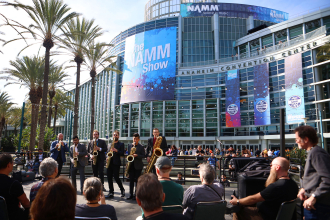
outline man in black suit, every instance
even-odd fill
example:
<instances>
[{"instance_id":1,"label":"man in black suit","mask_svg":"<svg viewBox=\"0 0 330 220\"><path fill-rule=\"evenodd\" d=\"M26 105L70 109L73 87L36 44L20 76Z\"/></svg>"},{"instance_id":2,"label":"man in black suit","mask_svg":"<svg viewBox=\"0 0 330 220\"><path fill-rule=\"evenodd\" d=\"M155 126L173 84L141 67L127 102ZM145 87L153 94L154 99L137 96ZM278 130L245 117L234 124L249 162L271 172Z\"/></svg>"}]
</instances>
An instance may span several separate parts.
<instances>
[{"instance_id":1,"label":"man in black suit","mask_svg":"<svg viewBox=\"0 0 330 220\"><path fill-rule=\"evenodd\" d=\"M93 161L93 160L94 141L96 142L96 147L95 147L98 153L97 158L96 165L93 164L93 162L92 163L92 168L94 177L98 177L99 176L103 185L103 191L106 191L104 187L104 171L103 173L104 168L105 154L107 151L107 146L105 141L100 139L99 138L99 134L98 130L94 130L93 132L93 136L94 140L90 142L88 146L88 152L91 156L91 160Z\"/></svg>"},{"instance_id":2,"label":"man in black suit","mask_svg":"<svg viewBox=\"0 0 330 220\"><path fill-rule=\"evenodd\" d=\"M87 157L86 159L87 151L85 145L79 143L79 139L78 136L74 136L73 139L73 143L74 143L70 148L71 169L72 180L72 184L77 191L76 182L76 178L77 172L79 169L80 179L80 183L81 195L83 192L83 186L85 178L85 167L87 164ZM77 157L77 165L78 166L74 167L74 158Z\"/></svg>"},{"instance_id":3,"label":"man in black suit","mask_svg":"<svg viewBox=\"0 0 330 220\"><path fill-rule=\"evenodd\" d=\"M155 137L148 139L147 156L147 162L149 163L151 155L152 155L153 151L153 147L155 143L158 136L160 136L160 133L158 128L154 128L153 131L153 136ZM162 138L162 142L160 147L163 151L163 156L166 156L166 154L165 154L168 149L166 138L163 135Z\"/></svg>"},{"instance_id":4,"label":"man in black suit","mask_svg":"<svg viewBox=\"0 0 330 220\"><path fill-rule=\"evenodd\" d=\"M119 139L119 131L115 130L113 134L113 138L114 148L112 149L113 155L111 158L110 164L108 169L107 170L107 175L109 187L109 194L105 197L108 198L114 198L113 176L121 191L121 197L125 197L125 191L121 181L119 177L119 172L121 164L121 160L120 156L124 156L124 143L118 141ZM110 152L111 150L112 143L109 150ZM110 160L108 156L107 161Z\"/></svg>"},{"instance_id":5,"label":"man in black suit","mask_svg":"<svg viewBox=\"0 0 330 220\"><path fill-rule=\"evenodd\" d=\"M130 166L129 172L130 186L130 196L126 198L127 200L136 199L133 197L134 183L138 184L137 183L137 181L139 177L141 174L143 167L143 163L142 159L145 158L145 151L143 145L139 144L140 137L138 133L134 133L133 136L133 143L128 145L128 152L130 153L133 146L136 148L134 155L133 153L134 159L134 160Z\"/></svg>"}]
</instances>

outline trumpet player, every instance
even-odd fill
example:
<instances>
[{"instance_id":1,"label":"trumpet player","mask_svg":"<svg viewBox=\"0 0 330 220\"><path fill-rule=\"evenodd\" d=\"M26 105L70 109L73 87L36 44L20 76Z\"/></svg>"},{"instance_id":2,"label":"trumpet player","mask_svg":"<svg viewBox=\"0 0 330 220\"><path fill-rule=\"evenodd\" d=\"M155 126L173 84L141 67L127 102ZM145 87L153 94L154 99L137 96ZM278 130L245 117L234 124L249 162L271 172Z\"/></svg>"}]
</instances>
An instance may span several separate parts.
<instances>
[{"instance_id":1,"label":"trumpet player","mask_svg":"<svg viewBox=\"0 0 330 220\"><path fill-rule=\"evenodd\" d=\"M63 164L64 163L66 162L65 152L69 152L69 149L66 142L65 144L63 141L63 134L61 133L59 133L57 137L59 139L57 140L52 142L50 150L51 155L49 156L56 160L58 164L58 171L57 178L61 173L61 172Z\"/></svg>"},{"instance_id":2,"label":"trumpet player","mask_svg":"<svg viewBox=\"0 0 330 220\"><path fill-rule=\"evenodd\" d=\"M134 159L131 165L130 166L129 172L130 188L130 196L126 198L128 200L135 199L135 195L133 195L134 185L135 182L137 185L137 181L139 177L141 174L143 167L143 163L142 159L145 158L145 151L143 145L142 145L139 143L140 137L138 133L134 133L133 136L133 143L128 145L128 152L131 152L132 147L134 146L136 149L134 154L133 155Z\"/></svg>"},{"instance_id":3,"label":"trumpet player","mask_svg":"<svg viewBox=\"0 0 330 220\"><path fill-rule=\"evenodd\" d=\"M104 187L104 174L103 170L104 168L105 154L107 150L107 146L105 141L100 139L99 138L99 134L98 130L94 130L93 133L93 141L90 141L89 145L88 146L88 153L90 154L91 158L92 161L93 161L93 151L96 150L98 154L97 157L96 163L94 166L93 162L92 163L93 176L95 177L99 177L100 178L103 185L103 191L106 191ZM95 145L95 150L94 147L94 141L96 142Z\"/></svg>"},{"instance_id":4,"label":"trumpet player","mask_svg":"<svg viewBox=\"0 0 330 220\"><path fill-rule=\"evenodd\" d=\"M125 191L121 181L119 177L119 172L121 164L121 161L120 156L124 156L124 143L120 142L119 141L119 131L115 130L113 134L113 142L109 149L109 153L111 150L113 155L111 158L107 157L107 162L110 158L110 164L108 168L107 169L107 175L109 187L109 194L104 197L109 198L113 198L114 196L113 177L121 191L121 197L125 197Z\"/></svg>"},{"instance_id":5,"label":"trumpet player","mask_svg":"<svg viewBox=\"0 0 330 220\"><path fill-rule=\"evenodd\" d=\"M85 145L79 143L79 139L78 136L74 136L73 139L73 144L70 148L71 169L72 183L72 184L77 191L76 182L76 178L77 172L79 169L80 179L80 183L81 195L83 192L83 186L85 178L85 167L87 163L87 157L86 159L87 151ZM76 166L75 167L75 163L74 158L77 158Z\"/></svg>"}]
</instances>

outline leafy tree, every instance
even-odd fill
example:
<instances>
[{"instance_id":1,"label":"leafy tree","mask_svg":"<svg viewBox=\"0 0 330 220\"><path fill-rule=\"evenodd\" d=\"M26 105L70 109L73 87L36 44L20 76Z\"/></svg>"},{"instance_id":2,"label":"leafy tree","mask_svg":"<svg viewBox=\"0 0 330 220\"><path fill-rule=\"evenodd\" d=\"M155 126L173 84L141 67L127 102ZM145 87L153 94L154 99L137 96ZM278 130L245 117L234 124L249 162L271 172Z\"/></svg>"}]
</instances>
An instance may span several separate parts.
<instances>
[{"instance_id":1,"label":"leafy tree","mask_svg":"<svg viewBox=\"0 0 330 220\"><path fill-rule=\"evenodd\" d=\"M317 60L318 62L322 62L328 60L330 60L330 42L327 42L327 43L317 49L317 56L316 54Z\"/></svg>"},{"instance_id":2,"label":"leafy tree","mask_svg":"<svg viewBox=\"0 0 330 220\"><path fill-rule=\"evenodd\" d=\"M21 124L22 108L18 107L12 107L9 112L8 124L12 126L13 128L14 126L14 134L17 135L17 129L20 125Z\"/></svg>"},{"instance_id":3,"label":"leafy tree","mask_svg":"<svg viewBox=\"0 0 330 220\"><path fill-rule=\"evenodd\" d=\"M74 104L71 100L69 96L60 90L57 90L54 99L54 112L53 119L54 117L53 128L55 132L56 120L58 116L59 115L63 117L66 115L66 110L72 110L73 106L74 108Z\"/></svg>"},{"instance_id":4,"label":"leafy tree","mask_svg":"<svg viewBox=\"0 0 330 220\"><path fill-rule=\"evenodd\" d=\"M9 110L13 104L14 103L10 102L10 98L7 92L1 92L0 90L0 137L1 139L2 131L3 129L6 124L6 118L10 117L9 116Z\"/></svg>"}]
</instances>

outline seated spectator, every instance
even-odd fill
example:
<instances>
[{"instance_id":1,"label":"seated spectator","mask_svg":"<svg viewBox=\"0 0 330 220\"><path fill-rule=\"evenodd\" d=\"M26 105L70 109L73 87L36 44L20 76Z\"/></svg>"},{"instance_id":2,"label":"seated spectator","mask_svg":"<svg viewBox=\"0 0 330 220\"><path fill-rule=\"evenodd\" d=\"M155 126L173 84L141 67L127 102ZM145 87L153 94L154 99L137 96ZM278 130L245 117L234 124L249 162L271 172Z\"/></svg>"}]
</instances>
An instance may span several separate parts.
<instances>
[{"instance_id":1,"label":"seated spectator","mask_svg":"<svg viewBox=\"0 0 330 220\"><path fill-rule=\"evenodd\" d=\"M190 148L188 152L190 156L191 154L192 156L192 148Z\"/></svg>"},{"instance_id":2,"label":"seated spectator","mask_svg":"<svg viewBox=\"0 0 330 220\"><path fill-rule=\"evenodd\" d=\"M57 176L58 172L58 163L53 158L49 157L42 161L39 168L39 172L43 178L42 179L41 181L33 185L30 192L30 202L32 203L36 196L39 190L46 181L50 179L53 179Z\"/></svg>"},{"instance_id":3,"label":"seated spectator","mask_svg":"<svg viewBox=\"0 0 330 220\"><path fill-rule=\"evenodd\" d=\"M42 162L44 158L43 151L42 149L38 149L38 154L36 154L36 158L38 158L40 164Z\"/></svg>"},{"instance_id":4,"label":"seated spectator","mask_svg":"<svg viewBox=\"0 0 330 220\"><path fill-rule=\"evenodd\" d=\"M273 153L271 149L269 149L267 153L268 155L268 157L272 157L273 155Z\"/></svg>"},{"instance_id":5,"label":"seated spectator","mask_svg":"<svg viewBox=\"0 0 330 220\"><path fill-rule=\"evenodd\" d=\"M183 201L183 210L184 208L183 214L189 218L189 219L193 219L193 216L196 205L199 202L218 201L222 200L224 193L224 189L222 185L217 181L215 181L215 171L211 165L205 163L200 165L199 174L200 172L200 178L202 185L195 185L191 186L185 191Z\"/></svg>"},{"instance_id":6,"label":"seated spectator","mask_svg":"<svg viewBox=\"0 0 330 220\"><path fill-rule=\"evenodd\" d=\"M242 157L251 157L251 153L244 145L242 148L242 153L241 151Z\"/></svg>"},{"instance_id":7,"label":"seated spectator","mask_svg":"<svg viewBox=\"0 0 330 220\"><path fill-rule=\"evenodd\" d=\"M232 158L229 162L229 174L231 175L231 179L234 179L235 177L235 167L234 158L236 158L236 154L232 154Z\"/></svg>"},{"instance_id":8,"label":"seated spectator","mask_svg":"<svg viewBox=\"0 0 330 220\"><path fill-rule=\"evenodd\" d=\"M37 174L39 173L39 168L40 164L39 159L36 155L33 165L32 169L33 167L33 172Z\"/></svg>"},{"instance_id":9,"label":"seated spectator","mask_svg":"<svg viewBox=\"0 0 330 220\"><path fill-rule=\"evenodd\" d=\"M188 218L181 214L175 214L163 212L162 205L165 199L165 193L163 193L163 187L161 183L160 183L155 175L151 173L143 175L139 177L137 186L136 195L136 200L138 205L142 208L144 213L145 219L152 220L169 220L167 219L176 220L188 220Z\"/></svg>"},{"instance_id":10,"label":"seated spectator","mask_svg":"<svg viewBox=\"0 0 330 220\"><path fill-rule=\"evenodd\" d=\"M30 172L31 170L32 172L33 168L34 161L32 152L28 150L26 154L26 162L25 166L27 167Z\"/></svg>"},{"instance_id":11,"label":"seated spectator","mask_svg":"<svg viewBox=\"0 0 330 220\"><path fill-rule=\"evenodd\" d=\"M208 162L214 169L216 168L216 164L218 165L219 171L220 169L220 165L219 161L215 156L213 152L211 150L211 154L209 158L208 157Z\"/></svg>"},{"instance_id":12,"label":"seated spectator","mask_svg":"<svg viewBox=\"0 0 330 220\"><path fill-rule=\"evenodd\" d=\"M178 172L176 181L175 182L181 185L184 185L184 181L182 177L182 173L180 172Z\"/></svg>"},{"instance_id":13,"label":"seated spectator","mask_svg":"<svg viewBox=\"0 0 330 220\"><path fill-rule=\"evenodd\" d=\"M26 195L23 190L23 188L20 182L14 179L9 177L9 175L12 171L14 165L12 156L8 154L0 154L0 196L4 197L6 201L8 214L10 220L23 220L28 219L30 203ZM24 209L20 208L20 203L24 208Z\"/></svg>"},{"instance_id":14,"label":"seated spectator","mask_svg":"<svg viewBox=\"0 0 330 220\"><path fill-rule=\"evenodd\" d=\"M228 180L227 179L226 175L222 175L221 178L221 183L226 187L230 187L230 184Z\"/></svg>"},{"instance_id":15,"label":"seated spectator","mask_svg":"<svg viewBox=\"0 0 330 220\"><path fill-rule=\"evenodd\" d=\"M77 204L75 210L75 215L81 217L108 217L112 219L110 220L117 220L116 212L113 206L108 204L106 204L105 199L103 192L103 187L101 182L99 178L95 177L90 177L85 180L83 188L83 194L88 203L84 204ZM101 201L101 204L99 204L99 201Z\"/></svg>"},{"instance_id":16,"label":"seated spectator","mask_svg":"<svg viewBox=\"0 0 330 220\"><path fill-rule=\"evenodd\" d=\"M255 156L259 157L261 153L261 151L257 148L256 147Z\"/></svg>"},{"instance_id":17,"label":"seated spectator","mask_svg":"<svg viewBox=\"0 0 330 220\"><path fill-rule=\"evenodd\" d=\"M63 178L59 177L60 178L51 179L45 182L38 192L36 197L31 207L31 218L34 220L45 220L43 219L52 220L74 220L75 212L74 208L76 204L76 191L68 179Z\"/></svg>"},{"instance_id":18,"label":"seated spectator","mask_svg":"<svg viewBox=\"0 0 330 220\"><path fill-rule=\"evenodd\" d=\"M296 198L298 191L298 187L296 183L288 177L289 161L282 157L277 157L272 161L270 174L266 182L266 189L265 189L259 193L243 198L238 199L234 196L232 196L231 204L241 206L240 212L234 213L233 220L241 219L239 220L251 219L252 216L254 219L275 220L281 204L286 201L290 201ZM260 202L257 207L250 206L258 203Z\"/></svg>"},{"instance_id":19,"label":"seated spectator","mask_svg":"<svg viewBox=\"0 0 330 220\"><path fill-rule=\"evenodd\" d=\"M184 155L188 155L188 150L186 149L184 153Z\"/></svg>"},{"instance_id":20,"label":"seated spectator","mask_svg":"<svg viewBox=\"0 0 330 220\"><path fill-rule=\"evenodd\" d=\"M196 166L197 168L199 164L203 162L205 153L203 149L202 151L201 145L198 145L198 146L195 156L197 156L196 159Z\"/></svg>"},{"instance_id":21,"label":"seated spectator","mask_svg":"<svg viewBox=\"0 0 330 220\"><path fill-rule=\"evenodd\" d=\"M171 148L171 153L167 156L172 156L171 159L171 166L174 166L174 163L177 158L178 152L178 151L175 145L172 145Z\"/></svg>"},{"instance_id":22,"label":"seated spectator","mask_svg":"<svg viewBox=\"0 0 330 220\"><path fill-rule=\"evenodd\" d=\"M209 148L206 148L205 151L205 155L210 155Z\"/></svg>"}]
</instances>

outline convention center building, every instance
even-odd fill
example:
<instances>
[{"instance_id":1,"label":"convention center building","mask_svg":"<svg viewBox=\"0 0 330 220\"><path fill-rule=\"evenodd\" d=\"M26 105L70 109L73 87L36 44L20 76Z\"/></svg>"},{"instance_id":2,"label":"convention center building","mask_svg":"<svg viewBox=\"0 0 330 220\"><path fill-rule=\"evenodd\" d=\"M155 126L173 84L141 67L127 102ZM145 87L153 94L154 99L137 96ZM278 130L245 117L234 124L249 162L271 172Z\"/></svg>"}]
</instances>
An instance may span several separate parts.
<instances>
[{"instance_id":1,"label":"convention center building","mask_svg":"<svg viewBox=\"0 0 330 220\"><path fill-rule=\"evenodd\" d=\"M221 3L215 1L181 0L149 0L145 6L144 22L122 31L111 42L114 46L110 53L117 58L115 62L122 73L101 71L96 75L95 98L95 129L99 130L101 138L111 142L112 132L117 129L120 133L120 140L127 144L132 142L132 135L136 132L140 134L142 144L146 144L148 138L152 137L152 129L157 127L166 138L168 146L174 144L182 149L192 148L201 145L212 149L232 145L236 148L246 146L250 149L277 149L280 145L280 109L285 109L285 119L286 147L290 148L295 146L294 128L305 123L315 128L320 135L320 146L328 147L330 135L330 38L329 34L330 22L330 6L292 17L288 13L264 7L243 4ZM78 135L82 141L88 141L90 135L91 113L91 79L80 84ZM67 140L73 125L72 112L68 111L66 116L58 121L55 132L62 132ZM71 89L73 101L75 89Z\"/></svg>"}]
</instances>

